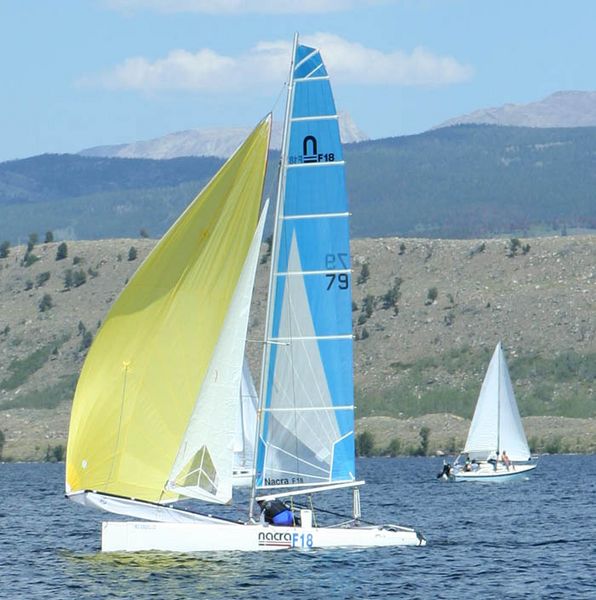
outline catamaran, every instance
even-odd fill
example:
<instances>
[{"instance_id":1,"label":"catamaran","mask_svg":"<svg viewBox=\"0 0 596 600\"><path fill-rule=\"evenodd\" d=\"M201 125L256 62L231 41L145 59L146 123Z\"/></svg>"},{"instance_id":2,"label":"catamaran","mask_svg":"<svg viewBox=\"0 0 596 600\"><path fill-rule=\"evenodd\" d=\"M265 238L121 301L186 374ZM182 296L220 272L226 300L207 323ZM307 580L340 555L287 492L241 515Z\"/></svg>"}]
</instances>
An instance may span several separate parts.
<instances>
[{"instance_id":1,"label":"catamaran","mask_svg":"<svg viewBox=\"0 0 596 600\"><path fill-rule=\"evenodd\" d=\"M458 456L450 473L445 470L445 474L451 481L502 481L524 478L538 465L532 458L523 427L501 343L498 342L488 367L481 389L463 453Z\"/></svg>"},{"instance_id":2,"label":"catamaran","mask_svg":"<svg viewBox=\"0 0 596 600\"><path fill-rule=\"evenodd\" d=\"M362 520L359 494L362 483L355 477L349 217L338 119L327 72L318 50L298 43L295 35L289 76L275 216L263 355L253 447L257 459L241 458L238 438L245 345L251 296L267 206L260 212L272 117L265 117L155 247L113 305L87 356L73 401L66 465L66 495L72 501L136 519L102 523L102 551L254 551L302 548L425 545L423 536L410 527L369 524ZM257 508L269 502L343 489L352 490L353 513L336 524L319 526L311 508L302 508L289 525L273 526ZM194 499L217 504L230 504L243 467L252 482L247 518L237 521L180 507L179 500Z\"/></svg>"}]
</instances>

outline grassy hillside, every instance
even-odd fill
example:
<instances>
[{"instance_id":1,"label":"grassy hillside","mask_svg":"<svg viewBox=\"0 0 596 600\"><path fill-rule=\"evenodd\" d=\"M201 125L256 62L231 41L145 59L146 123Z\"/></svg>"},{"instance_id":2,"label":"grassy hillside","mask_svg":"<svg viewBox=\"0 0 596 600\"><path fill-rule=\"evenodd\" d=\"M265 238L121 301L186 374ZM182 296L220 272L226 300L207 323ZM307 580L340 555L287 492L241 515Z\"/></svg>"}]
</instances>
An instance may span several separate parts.
<instances>
[{"instance_id":1,"label":"grassy hillside","mask_svg":"<svg viewBox=\"0 0 596 600\"><path fill-rule=\"evenodd\" d=\"M554 415L574 417L596 417L596 397L594 390L596 375L596 315L594 298L596 242L590 237L533 239L528 250L511 256L510 240L492 240L484 242L410 240L358 240L354 242L355 273L366 263L370 265L370 277L365 285L355 286L354 298L358 308L356 322L361 321L366 296L372 296L373 312L355 331L361 339L365 328L369 336L357 343L356 360L360 415L415 416L428 413L449 412L465 417L471 416L484 372L497 341L503 341L523 415ZM382 298L394 283L397 276L401 281L396 307L384 308Z\"/></svg>"},{"instance_id":2,"label":"grassy hillside","mask_svg":"<svg viewBox=\"0 0 596 600\"><path fill-rule=\"evenodd\" d=\"M534 238L527 249L525 239L512 255L511 240L459 241L391 238L353 241L354 276L353 281L357 413L361 428L380 416L401 424L432 413L450 413L462 420L470 417L488 361L498 339L503 340L522 416L568 417L564 430L576 432L570 424L583 417L581 448L587 449L596 433L596 317L594 288L596 283L596 237ZM25 248L12 248L8 257L0 260L0 427L6 436L5 455L20 458L43 458L48 449L65 444L70 402L75 382L89 344L112 302L155 242L145 238L68 243L68 258L56 260L58 243L36 245L32 252L39 259L29 266L23 264ZM248 339L261 339L268 262L259 267ZM433 423L431 442L445 446L453 435ZM254 372L258 373L259 343L248 343L248 351ZM545 426L535 434L544 444L562 434ZM412 421L407 426L416 439L420 422ZM377 441L380 446L388 444L386 431ZM137 258L129 260L131 246L137 250Z\"/></svg>"},{"instance_id":3,"label":"grassy hillside","mask_svg":"<svg viewBox=\"0 0 596 600\"><path fill-rule=\"evenodd\" d=\"M548 129L467 125L434 130L423 134L345 145L348 192L353 213L352 230L354 237L409 236L471 238L509 232L552 234L566 228L596 229L596 172L593 167L593 157L596 152L596 128ZM220 158L183 158L168 160L113 159L63 155L45 155L0 164L0 240L24 241L30 232L54 230L61 239L95 239L137 236L141 227L160 237L221 164ZM265 193L274 196L278 154L272 152Z\"/></svg>"}]
</instances>

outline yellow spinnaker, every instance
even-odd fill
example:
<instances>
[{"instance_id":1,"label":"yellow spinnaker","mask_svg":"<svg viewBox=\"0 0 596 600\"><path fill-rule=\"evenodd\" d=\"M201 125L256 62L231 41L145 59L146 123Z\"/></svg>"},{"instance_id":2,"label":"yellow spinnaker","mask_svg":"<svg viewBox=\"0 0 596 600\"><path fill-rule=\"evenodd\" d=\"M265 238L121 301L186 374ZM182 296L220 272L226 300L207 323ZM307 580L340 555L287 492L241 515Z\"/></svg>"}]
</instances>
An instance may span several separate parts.
<instances>
[{"instance_id":1,"label":"yellow spinnaker","mask_svg":"<svg viewBox=\"0 0 596 600\"><path fill-rule=\"evenodd\" d=\"M176 497L163 491L217 341L255 230L264 181L271 121L269 117L262 122L190 205L152 251L112 307L90 350L79 379L72 408L66 464L66 487L68 492L93 490L151 501L162 501Z\"/></svg>"}]
</instances>

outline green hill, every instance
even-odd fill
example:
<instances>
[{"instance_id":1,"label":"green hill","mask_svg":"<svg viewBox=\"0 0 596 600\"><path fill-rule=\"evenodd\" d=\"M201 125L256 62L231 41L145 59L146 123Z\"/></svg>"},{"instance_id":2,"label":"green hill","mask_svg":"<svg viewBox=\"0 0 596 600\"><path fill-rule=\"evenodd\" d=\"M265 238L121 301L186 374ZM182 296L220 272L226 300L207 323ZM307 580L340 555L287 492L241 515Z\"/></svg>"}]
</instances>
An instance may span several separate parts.
<instances>
[{"instance_id":1,"label":"green hill","mask_svg":"<svg viewBox=\"0 0 596 600\"><path fill-rule=\"evenodd\" d=\"M575 228L596 229L596 168L596 128L550 129L464 125L428 131L422 134L346 145L347 180L352 212L352 232L355 237L404 236L467 238L517 232L529 235ZM136 236L143 227L155 238L163 233L222 163L221 159L193 157L159 161L151 160L83 157L71 155L46 155L0 164L0 240L23 241L32 232L54 231L60 239L95 239ZM273 197L278 154L272 152L266 194Z\"/></svg>"}]
</instances>

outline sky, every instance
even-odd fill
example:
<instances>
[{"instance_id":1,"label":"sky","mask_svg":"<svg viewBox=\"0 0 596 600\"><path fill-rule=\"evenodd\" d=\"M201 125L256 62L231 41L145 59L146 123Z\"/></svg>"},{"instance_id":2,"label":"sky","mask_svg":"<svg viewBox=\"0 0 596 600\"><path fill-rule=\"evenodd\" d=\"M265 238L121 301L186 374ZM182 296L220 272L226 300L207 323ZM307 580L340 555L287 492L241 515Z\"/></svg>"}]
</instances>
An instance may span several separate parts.
<instances>
[{"instance_id":1,"label":"sky","mask_svg":"<svg viewBox=\"0 0 596 600\"><path fill-rule=\"evenodd\" d=\"M0 162L45 153L75 152L88 147L149 139L177 131L195 128L251 126L273 108L280 111L293 33L299 32L301 41L319 48L328 67L338 108L349 113L357 126L372 138L419 133L455 116L489 106L536 101L558 90L596 90L596 34L596 1L583 0L0 0Z\"/></svg>"}]
</instances>

